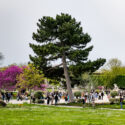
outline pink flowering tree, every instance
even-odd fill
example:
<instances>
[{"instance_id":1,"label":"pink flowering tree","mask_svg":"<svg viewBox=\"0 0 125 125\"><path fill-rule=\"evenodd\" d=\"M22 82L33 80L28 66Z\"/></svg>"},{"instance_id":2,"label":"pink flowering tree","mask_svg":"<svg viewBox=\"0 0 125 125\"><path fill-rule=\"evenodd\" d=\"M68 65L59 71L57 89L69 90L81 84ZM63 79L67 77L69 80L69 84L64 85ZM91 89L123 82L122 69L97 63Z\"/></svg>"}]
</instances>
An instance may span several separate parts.
<instances>
[{"instance_id":1,"label":"pink flowering tree","mask_svg":"<svg viewBox=\"0 0 125 125\"><path fill-rule=\"evenodd\" d=\"M11 66L0 72L0 89L8 90L12 90L16 89L16 84L17 82L16 77L21 74L19 73L22 73L22 69L20 67L12 65L13 66Z\"/></svg>"},{"instance_id":2,"label":"pink flowering tree","mask_svg":"<svg viewBox=\"0 0 125 125\"><path fill-rule=\"evenodd\" d=\"M0 75L0 89L2 89L3 83L4 79L3 81L3 72L1 70Z\"/></svg>"}]
</instances>

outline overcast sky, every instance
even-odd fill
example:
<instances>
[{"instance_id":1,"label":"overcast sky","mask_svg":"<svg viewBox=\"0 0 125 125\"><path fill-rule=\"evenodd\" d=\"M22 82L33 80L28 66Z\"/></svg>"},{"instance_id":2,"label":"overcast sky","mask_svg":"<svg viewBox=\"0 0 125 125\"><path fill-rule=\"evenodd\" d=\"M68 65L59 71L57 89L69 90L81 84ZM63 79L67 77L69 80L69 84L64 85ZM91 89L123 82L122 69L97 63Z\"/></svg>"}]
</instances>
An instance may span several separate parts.
<instances>
[{"instance_id":1,"label":"overcast sky","mask_svg":"<svg viewBox=\"0 0 125 125\"><path fill-rule=\"evenodd\" d=\"M92 60L94 60L101 57L106 59L117 58L119 59L125 64L125 27L125 0L0 0L0 52L2 52L5 57L1 66L6 66L15 63L19 64L22 63L27 63L29 60L29 54L33 54L32 50L29 47L29 42L33 42L32 37L32 33L36 31L36 24L38 20L44 16L50 16L54 17L62 12L64 13L68 13L75 17L77 21L81 21L84 32L87 32L92 38L91 44L95 46L89 57Z\"/></svg>"}]
</instances>

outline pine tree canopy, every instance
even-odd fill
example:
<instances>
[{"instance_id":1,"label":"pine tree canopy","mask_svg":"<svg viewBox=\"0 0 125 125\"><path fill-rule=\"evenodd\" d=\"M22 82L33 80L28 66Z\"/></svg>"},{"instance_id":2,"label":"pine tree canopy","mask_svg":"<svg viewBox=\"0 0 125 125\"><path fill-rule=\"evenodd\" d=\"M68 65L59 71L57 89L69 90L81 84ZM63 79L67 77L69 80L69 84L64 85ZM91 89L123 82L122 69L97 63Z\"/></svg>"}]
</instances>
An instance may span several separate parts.
<instances>
[{"instance_id":1,"label":"pine tree canopy","mask_svg":"<svg viewBox=\"0 0 125 125\"><path fill-rule=\"evenodd\" d=\"M75 76L77 76L87 71L88 72L93 72L100 68L105 62L107 60L99 58L95 61L92 61L88 60L88 56L91 51L92 51L93 47L94 46L91 46L87 47L87 44L91 41L91 37L86 33L83 32L83 29L80 22L77 22L75 18L72 18L72 16L68 14L61 13L60 15L56 15L55 19L54 17L45 16L39 20L37 24L38 28L36 33L33 33L33 40L37 41L37 44L31 44L30 42L30 47L31 47L35 54L35 56L30 56L31 61L41 70L42 70L46 77L57 78L61 77L64 73L63 68L61 64L63 63L62 58L64 57L65 62L66 60L66 65L69 71ZM59 64L61 65L54 67L51 63L56 61L61 63Z\"/></svg>"}]
</instances>

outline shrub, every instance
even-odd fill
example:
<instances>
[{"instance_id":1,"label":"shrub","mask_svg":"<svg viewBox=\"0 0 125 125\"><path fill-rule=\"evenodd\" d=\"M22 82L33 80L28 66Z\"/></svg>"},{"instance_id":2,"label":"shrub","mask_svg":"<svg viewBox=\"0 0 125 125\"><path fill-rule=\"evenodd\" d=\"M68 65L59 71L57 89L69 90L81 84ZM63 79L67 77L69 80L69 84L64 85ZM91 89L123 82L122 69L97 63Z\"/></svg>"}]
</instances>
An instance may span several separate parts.
<instances>
[{"instance_id":1,"label":"shrub","mask_svg":"<svg viewBox=\"0 0 125 125\"><path fill-rule=\"evenodd\" d=\"M118 96L118 92L116 91L112 91L111 93L111 97L114 98L117 96Z\"/></svg>"},{"instance_id":2,"label":"shrub","mask_svg":"<svg viewBox=\"0 0 125 125\"><path fill-rule=\"evenodd\" d=\"M13 99L16 99L18 94L17 92L13 92Z\"/></svg>"},{"instance_id":3,"label":"shrub","mask_svg":"<svg viewBox=\"0 0 125 125\"><path fill-rule=\"evenodd\" d=\"M125 104L125 100L123 100L123 104Z\"/></svg>"},{"instance_id":4,"label":"shrub","mask_svg":"<svg viewBox=\"0 0 125 125\"><path fill-rule=\"evenodd\" d=\"M18 92L17 94L17 92L13 92L13 96L16 97L17 97Z\"/></svg>"},{"instance_id":5,"label":"shrub","mask_svg":"<svg viewBox=\"0 0 125 125\"><path fill-rule=\"evenodd\" d=\"M34 97L37 99L39 99L43 98L43 94L42 91L39 91L35 92Z\"/></svg>"},{"instance_id":6,"label":"shrub","mask_svg":"<svg viewBox=\"0 0 125 125\"><path fill-rule=\"evenodd\" d=\"M95 92L98 93L101 91L98 89L96 89Z\"/></svg>"},{"instance_id":7,"label":"shrub","mask_svg":"<svg viewBox=\"0 0 125 125\"><path fill-rule=\"evenodd\" d=\"M0 106L5 107L6 105L6 103L4 101L0 100Z\"/></svg>"},{"instance_id":8,"label":"shrub","mask_svg":"<svg viewBox=\"0 0 125 125\"><path fill-rule=\"evenodd\" d=\"M120 103L120 99L118 98L112 98L108 101L110 101L110 104L119 104Z\"/></svg>"},{"instance_id":9,"label":"shrub","mask_svg":"<svg viewBox=\"0 0 125 125\"><path fill-rule=\"evenodd\" d=\"M77 102L79 103L83 103L83 99L78 99Z\"/></svg>"},{"instance_id":10,"label":"shrub","mask_svg":"<svg viewBox=\"0 0 125 125\"><path fill-rule=\"evenodd\" d=\"M39 99L35 102L43 104L44 102L44 100L43 99Z\"/></svg>"},{"instance_id":11,"label":"shrub","mask_svg":"<svg viewBox=\"0 0 125 125\"><path fill-rule=\"evenodd\" d=\"M76 96L76 98L81 97L81 93L82 92L78 91L74 93L74 96Z\"/></svg>"}]
</instances>

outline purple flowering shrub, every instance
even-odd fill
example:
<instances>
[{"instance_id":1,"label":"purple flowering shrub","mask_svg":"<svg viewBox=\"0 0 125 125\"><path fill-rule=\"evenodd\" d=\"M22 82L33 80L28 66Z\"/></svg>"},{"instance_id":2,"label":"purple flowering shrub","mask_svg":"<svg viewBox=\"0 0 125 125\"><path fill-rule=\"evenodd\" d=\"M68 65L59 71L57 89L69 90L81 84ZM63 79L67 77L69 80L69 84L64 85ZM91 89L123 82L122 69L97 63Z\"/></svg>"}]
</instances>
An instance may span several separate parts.
<instances>
[{"instance_id":1,"label":"purple flowering shrub","mask_svg":"<svg viewBox=\"0 0 125 125\"><path fill-rule=\"evenodd\" d=\"M3 89L10 90L14 90L16 87L16 81L17 83L16 79L17 75L20 75L18 74L22 73L22 69L20 67L16 66L12 65L14 66L11 66L5 69L5 70L0 72L0 88Z\"/></svg>"}]
</instances>

